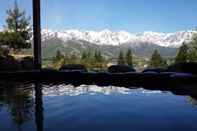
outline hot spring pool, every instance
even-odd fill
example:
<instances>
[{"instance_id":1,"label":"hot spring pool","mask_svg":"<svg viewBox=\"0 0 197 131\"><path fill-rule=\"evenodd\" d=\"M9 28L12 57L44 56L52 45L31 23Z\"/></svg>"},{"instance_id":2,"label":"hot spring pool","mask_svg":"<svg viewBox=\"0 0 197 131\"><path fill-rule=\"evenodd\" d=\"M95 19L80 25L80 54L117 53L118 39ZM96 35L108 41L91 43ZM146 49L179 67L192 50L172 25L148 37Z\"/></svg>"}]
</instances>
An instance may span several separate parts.
<instances>
[{"instance_id":1,"label":"hot spring pool","mask_svg":"<svg viewBox=\"0 0 197 131\"><path fill-rule=\"evenodd\" d=\"M62 84L56 85L26 84L14 83L1 84L0 89L0 131L43 131L111 131L184 131L197 131L197 101L193 98L189 96L177 96L170 92L146 90L142 88L129 88L109 86L107 87L101 87L94 85L82 85L77 87Z\"/></svg>"}]
</instances>

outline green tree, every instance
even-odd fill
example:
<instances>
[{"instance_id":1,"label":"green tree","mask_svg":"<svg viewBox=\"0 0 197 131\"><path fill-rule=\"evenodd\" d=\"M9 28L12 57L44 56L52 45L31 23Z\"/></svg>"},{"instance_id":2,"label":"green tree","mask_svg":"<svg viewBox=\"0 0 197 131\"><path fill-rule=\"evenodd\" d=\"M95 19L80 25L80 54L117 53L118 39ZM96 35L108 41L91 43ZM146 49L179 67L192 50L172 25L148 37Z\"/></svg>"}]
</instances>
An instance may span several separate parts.
<instances>
[{"instance_id":1,"label":"green tree","mask_svg":"<svg viewBox=\"0 0 197 131\"><path fill-rule=\"evenodd\" d=\"M184 42L183 44L179 49L178 53L175 59L175 63L180 63L189 61L188 60L188 47Z\"/></svg>"},{"instance_id":2,"label":"green tree","mask_svg":"<svg viewBox=\"0 0 197 131\"><path fill-rule=\"evenodd\" d=\"M88 57L86 52L84 52L86 51L82 52L81 59L82 60L84 60Z\"/></svg>"},{"instance_id":3,"label":"green tree","mask_svg":"<svg viewBox=\"0 0 197 131\"><path fill-rule=\"evenodd\" d=\"M60 60L64 58L64 56L59 49L56 53L55 60L59 61Z\"/></svg>"},{"instance_id":4,"label":"green tree","mask_svg":"<svg viewBox=\"0 0 197 131\"><path fill-rule=\"evenodd\" d=\"M191 42L190 42L186 45L188 45L188 60L191 61L196 62L197 60L197 34L194 34L192 39Z\"/></svg>"},{"instance_id":5,"label":"green tree","mask_svg":"<svg viewBox=\"0 0 197 131\"><path fill-rule=\"evenodd\" d=\"M124 65L125 64L124 55L122 51L120 51L118 58L118 64L120 65Z\"/></svg>"},{"instance_id":6,"label":"green tree","mask_svg":"<svg viewBox=\"0 0 197 131\"><path fill-rule=\"evenodd\" d=\"M99 54L97 50L94 52L94 60L97 62L99 58Z\"/></svg>"},{"instance_id":7,"label":"green tree","mask_svg":"<svg viewBox=\"0 0 197 131\"><path fill-rule=\"evenodd\" d=\"M131 65L133 65L133 59L132 50L130 49L128 49L126 53L125 59L126 63L126 64Z\"/></svg>"},{"instance_id":8,"label":"green tree","mask_svg":"<svg viewBox=\"0 0 197 131\"><path fill-rule=\"evenodd\" d=\"M101 51L95 51L95 56L94 54L95 60L96 62L100 63L104 62L104 59L101 53Z\"/></svg>"},{"instance_id":9,"label":"green tree","mask_svg":"<svg viewBox=\"0 0 197 131\"><path fill-rule=\"evenodd\" d=\"M105 59L102 55L100 50L98 53L98 62L102 63L106 60Z\"/></svg>"},{"instance_id":10,"label":"green tree","mask_svg":"<svg viewBox=\"0 0 197 131\"><path fill-rule=\"evenodd\" d=\"M65 57L61 52L59 49L56 53L56 55L53 59L53 64L54 68L58 69L59 68L64 64L65 64L66 60L65 62Z\"/></svg>"},{"instance_id":11,"label":"green tree","mask_svg":"<svg viewBox=\"0 0 197 131\"><path fill-rule=\"evenodd\" d=\"M102 68L106 67L105 63L106 65L105 60L105 59L102 55L100 50L96 50L94 53L94 58L93 58L95 62L94 61L93 68L100 69L104 69Z\"/></svg>"},{"instance_id":12,"label":"green tree","mask_svg":"<svg viewBox=\"0 0 197 131\"><path fill-rule=\"evenodd\" d=\"M95 62L94 54L89 50L88 51L84 51L82 54L80 63L85 65L86 67L91 68L94 66Z\"/></svg>"},{"instance_id":13,"label":"green tree","mask_svg":"<svg viewBox=\"0 0 197 131\"><path fill-rule=\"evenodd\" d=\"M6 45L11 49L16 50L14 51L19 51L22 49L26 48L30 48L31 46L31 41L30 43L31 35L31 30L30 21L30 17L26 17L26 13L25 11L21 11L18 6L17 2L15 0L15 4L13 9L11 9L7 10L7 14L6 25L4 26L5 30L4 32L0 34L0 41L2 45Z\"/></svg>"},{"instance_id":14,"label":"green tree","mask_svg":"<svg viewBox=\"0 0 197 131\"><path fill-rule=\"evenodd\" d=\"M165 66L166 64L165 60L161 57L160 53L156 50L155 50L151 57L150 63L150 67L153 68L160 68Z\"/></svg>"}]
</instances>

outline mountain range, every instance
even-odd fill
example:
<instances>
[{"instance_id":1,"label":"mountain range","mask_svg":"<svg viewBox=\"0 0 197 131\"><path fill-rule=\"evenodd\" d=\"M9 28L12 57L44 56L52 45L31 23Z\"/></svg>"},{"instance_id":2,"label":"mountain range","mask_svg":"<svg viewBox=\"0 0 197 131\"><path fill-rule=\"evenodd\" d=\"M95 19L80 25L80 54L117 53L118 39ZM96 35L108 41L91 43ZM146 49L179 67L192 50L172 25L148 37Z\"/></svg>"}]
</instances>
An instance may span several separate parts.
<instances>
[{"instance_id":1,"label":"mountain range","mask_svg":"<svg viewBox=\"0 0 197 131\"><path fill-rule=\"evenodd\" d=\"M63 52L79 54L84 51L91 50L89 51L96 50L101 50L102 54L108 57L116 57L120 50L125 50L131 48L136 56L145 57L150 57L152 53L155 49L159 50L162 55L167 57L169 56L173 56L176 54L177 50L182 44L184 42L190 41L193 35L197 31L181 31L173 33L165 33L151 32L135 33L131 33L124 31L115 32L106 29L101 31L89 31L71 30L57 31L44 29L42 32L42 41L43 53L44 57L53 57L58 49Z\"/></svg>"}]
</instances>

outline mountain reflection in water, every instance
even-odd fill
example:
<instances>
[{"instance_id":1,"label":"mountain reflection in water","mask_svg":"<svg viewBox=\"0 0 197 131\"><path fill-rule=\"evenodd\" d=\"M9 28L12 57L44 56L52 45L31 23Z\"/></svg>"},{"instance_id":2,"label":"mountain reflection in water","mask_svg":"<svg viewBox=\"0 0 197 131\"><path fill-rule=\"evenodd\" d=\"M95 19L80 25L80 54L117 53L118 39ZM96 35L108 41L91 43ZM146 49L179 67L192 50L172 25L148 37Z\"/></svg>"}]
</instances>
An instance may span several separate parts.
<instances>
[{"instance_id":1,"label":"mountain reflection in water","mask_svg":"<svg viewBox=\"0 0 197 131\"><path fill-rule=\"evenodd\" d=\"M99 93L106 95L115 94L124 94L139 93L161 93L161 91L151 91L145 90L142 88L137 89L135 88L127 88L121 87L109 86L105 86L101 87L96 85L83 85L76 87L72 85L56 85L54 86L44 86L43 89L43 95L48 96L57 96L62 95L75 96L84 94L95 95ZM136 89L134 90L130 91L132 90L130 89Z\"/></svg>"},{"instance_id":2,"label":"mountain reflection in water","mask_svg":"<svg viewBox=\"0 0 197 131\"><path fill-rule=\"evenodd\" d=\"M26 83L15 83L7 82L0 84L0 118L1 122L0 127L0 131L9 130L39 131L50 130L75 130L79 129L84 130L135 130L145 130L148 126L144 123L149 123L148 118L141 118L140 114L138 118L136 115L140 113L149 116L148 112L151 113L154 121L158 121L158 125L166 124L167 127L159 127L155 129L171 129L166 120L163 120L164 115L160 118L159 112L162 112L168 116L178 118L184 116L191 120L184 125L185 129L195 123L189 123L197 119L197 115L192 114L197 112L197 107L196 109L197 101L191 96L177 96L167 91L152 91L141 88L128 88L111 86L103 87L92 85L85 85L77 86L61 84L57 85L49 85L37 83L32 84ZM133 120L131 116L136 118L136 122L141 122L141 127L136 127L129 124L129 122ZM178 125L182 122L178 120L175 124L174 130L179 129ZM88 109L93 107L95 115L91 114ZM197 126L193 126L188 130L196 130ZM151 105L153 109L158 108L158 110L150 111ZM174 113L168 114L170 112L177 112L176 116ZM108 121L104 124L102 119ZM86 125L89 120L90 127ZM116 119L111 118L120 118L120 122ZM67 122L63 126L63 122ZM74 127L75 123L78 127ZM169 112L166 107L169 107ZM87 114L86 118L83 116ZM181 107L183 109L177 109Z\"/></svg>"}]
</instances>

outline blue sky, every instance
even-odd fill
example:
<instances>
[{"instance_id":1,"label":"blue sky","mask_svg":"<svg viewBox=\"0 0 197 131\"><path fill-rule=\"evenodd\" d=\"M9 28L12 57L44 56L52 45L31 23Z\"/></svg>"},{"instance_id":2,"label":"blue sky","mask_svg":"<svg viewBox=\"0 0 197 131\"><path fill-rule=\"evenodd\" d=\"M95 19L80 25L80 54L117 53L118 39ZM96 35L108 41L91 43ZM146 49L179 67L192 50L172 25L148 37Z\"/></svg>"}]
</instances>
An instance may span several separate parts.
<instances>
[{"instance_id":1,"label":"blue sky","mask_svg":"<svg viewBox=\"0 0 197 131\"><path fill-rule=\"evenodd\" d=\"M56 29L59 30L64 29L68 29L95 30L109 29L114 31L125 30L131 32L158 31L156 32L173 32L182 30L193 29L197 28L197 0L42 0L42 28ZM2 28L2 25L5 24L6 13L6 9L7 9L13 6L14 0L0 0L0 28ZM22 9L26 10L27 14L32 15L32 0L18 0L19 5Z\"/></svg>"}]
</instances>

